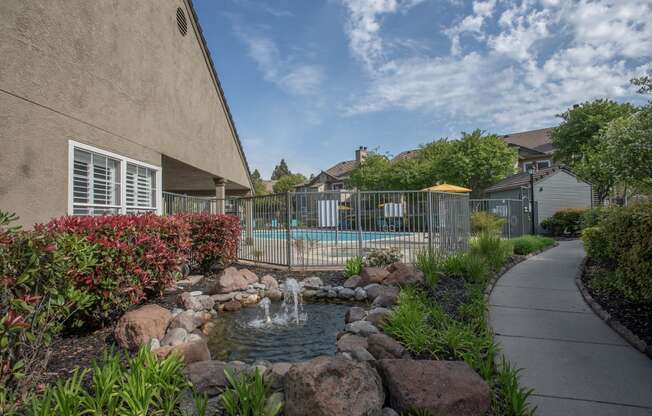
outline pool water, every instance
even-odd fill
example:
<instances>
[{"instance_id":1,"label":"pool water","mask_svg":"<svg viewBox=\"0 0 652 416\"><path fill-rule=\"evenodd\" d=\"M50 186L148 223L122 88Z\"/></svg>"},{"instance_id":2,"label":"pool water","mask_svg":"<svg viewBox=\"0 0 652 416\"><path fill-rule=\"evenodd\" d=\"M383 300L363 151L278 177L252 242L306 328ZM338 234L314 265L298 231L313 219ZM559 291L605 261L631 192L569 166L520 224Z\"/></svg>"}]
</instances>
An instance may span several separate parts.
<instances>
[{"instance_id":1,"label":"pool water","mask_svg":"<svg viewBox=\"0 0 652 416\"><path fill-rule=\"evenodd\" d=\"M294 240L332 241L357 241L359 237L358 231L312 230L291 230L291 238ZM362 240L365 241L399 237L407 235L406 233L381 231L366 231L361 233ZM280 230L258 230L254 231L254 237L277 239L278 240L285 240L287 236L287 231L278 229Z\"/></svg>"},{"instance_id":2,"label":"pool water","mask_svg":"<svg viewBox=\"0 0 652 416\"><path fill-rule=\"evenodd\" d=\"M298 324L289 321L286 325L262 326L258 324L264 314L260 307L246 307L237 312L220 314L214 321L216 325L209 336L208 342L212 359L227 361L237 360L252 363L257 360L267 360L271 362L294 362L307 360L322 355L336 355L336 334L345 327L344 315L352 305L328 303L303 304L303 313L307 315L306 320ZM272 303L269 315L279 314L281 303Z\"/></svg>"}]
</instances>

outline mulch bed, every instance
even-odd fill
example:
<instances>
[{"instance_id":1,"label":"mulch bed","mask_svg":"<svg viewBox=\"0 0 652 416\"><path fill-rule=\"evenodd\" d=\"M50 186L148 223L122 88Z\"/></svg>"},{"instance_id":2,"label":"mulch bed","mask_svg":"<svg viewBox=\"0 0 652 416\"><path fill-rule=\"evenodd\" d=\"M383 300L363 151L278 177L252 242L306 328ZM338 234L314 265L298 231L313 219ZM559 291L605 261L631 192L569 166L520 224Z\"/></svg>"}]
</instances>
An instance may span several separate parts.
<instances>
[{"instance_id":1,"label":"mulch bed","mask_svg":"<svg viewBox=\"0 0 652 416\"><path fill-rule=\"evenodd\" d=\"M442 276L434 288L429 287L426 292L429 299L440 306L446 314L455 319L460 320L459 308L467 301L468 297L465 280L460 277L456 277Z\"/></svg>"},{"instance_id":2,"label":"mulch bed","mask_svg":"<svg viewBox=\"0 0 652 416\"><path fill-rule=\"evenodd\" d=\"M627 299L619 293L602 290L597 290L591 287L591 279L593 274L601 269L599 266L589 260L582 276L582 282L590 294L596 302L624 326L649 345L652 345L652 304L644 304L635 302Z\"/></svg>"}]
</instances>

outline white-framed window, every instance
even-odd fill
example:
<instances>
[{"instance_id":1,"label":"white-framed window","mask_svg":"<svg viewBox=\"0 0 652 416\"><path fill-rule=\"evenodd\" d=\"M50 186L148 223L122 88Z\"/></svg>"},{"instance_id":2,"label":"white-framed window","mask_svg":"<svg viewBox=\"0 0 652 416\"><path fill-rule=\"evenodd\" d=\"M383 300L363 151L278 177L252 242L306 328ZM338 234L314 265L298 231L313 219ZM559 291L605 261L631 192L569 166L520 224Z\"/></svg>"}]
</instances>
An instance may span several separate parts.
<instances>
[{"instance_id":1,"label":"white-framed window","mask_svg":"<svg viewBox=\"0 0 652 416\"><path fill-rule=\"evenodd\" d=\"M161 167L153 165L131 159L120 155L70 140L69 145L69 183L68 214L73 215L91 215L141 213L152 212L161 213L162 200L161 177Z\"/></svg>"}]
</instances>

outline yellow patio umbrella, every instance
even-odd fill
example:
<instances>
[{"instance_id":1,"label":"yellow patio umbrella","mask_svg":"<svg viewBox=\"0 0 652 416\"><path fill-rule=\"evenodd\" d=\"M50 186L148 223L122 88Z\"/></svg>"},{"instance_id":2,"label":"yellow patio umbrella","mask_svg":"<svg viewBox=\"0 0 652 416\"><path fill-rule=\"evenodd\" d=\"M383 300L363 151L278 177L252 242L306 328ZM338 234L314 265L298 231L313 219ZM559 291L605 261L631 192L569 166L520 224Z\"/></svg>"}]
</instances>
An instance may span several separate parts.
<instances>
[{"instance_id":1,"label":"yellow patio umbrella","mask_svg":"<svg viewBox=\"0 0 652 416\"><path fill-rule=\"evenodd\" d=\"M463 193L468 193L473 190L466 188L450 184L445 184L434 185L428 188L423 189L423 191L438 192Z\"/></svg>"}]
</instances>

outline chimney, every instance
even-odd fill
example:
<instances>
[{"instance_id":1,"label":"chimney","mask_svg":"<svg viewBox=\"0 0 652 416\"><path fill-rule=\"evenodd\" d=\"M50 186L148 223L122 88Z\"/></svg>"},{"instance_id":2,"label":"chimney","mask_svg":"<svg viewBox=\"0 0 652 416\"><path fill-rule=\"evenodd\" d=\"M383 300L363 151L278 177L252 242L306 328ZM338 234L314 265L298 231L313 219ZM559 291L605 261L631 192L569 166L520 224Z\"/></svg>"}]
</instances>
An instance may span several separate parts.
<instances>
[{"instance_id":1,"label":"chimney","mask_svg":"<svg viewBox=\"0 0 652 416\"><path fill-rule=\"evenodd\" d=\"M355 152L355 158L356 162L360 163L361 161L365 159L368 154L367 147L363 146L360 146Z\"/></svg>"}]
</instances>

